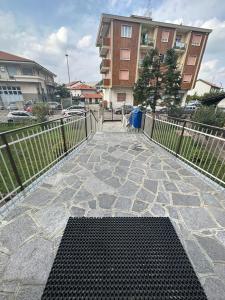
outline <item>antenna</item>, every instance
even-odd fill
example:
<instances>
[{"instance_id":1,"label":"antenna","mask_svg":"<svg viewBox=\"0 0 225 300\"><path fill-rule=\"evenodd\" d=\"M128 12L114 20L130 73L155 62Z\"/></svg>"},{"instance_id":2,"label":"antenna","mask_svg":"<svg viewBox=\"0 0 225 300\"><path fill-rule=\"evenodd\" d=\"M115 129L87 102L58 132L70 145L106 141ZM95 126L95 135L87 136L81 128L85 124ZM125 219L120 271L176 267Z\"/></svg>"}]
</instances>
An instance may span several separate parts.
<instances>
[{"instance_id":1,"label":"antenna","mask_svg":"<svg viewBox=\"0 0 225 300\"><path fill-rule=\"evenodd\" d=\"M144 13L145 17L152 18L152 1L150 0L146 0L147 2L145 13L145 15Z\"/></svg>"}]
</instances>

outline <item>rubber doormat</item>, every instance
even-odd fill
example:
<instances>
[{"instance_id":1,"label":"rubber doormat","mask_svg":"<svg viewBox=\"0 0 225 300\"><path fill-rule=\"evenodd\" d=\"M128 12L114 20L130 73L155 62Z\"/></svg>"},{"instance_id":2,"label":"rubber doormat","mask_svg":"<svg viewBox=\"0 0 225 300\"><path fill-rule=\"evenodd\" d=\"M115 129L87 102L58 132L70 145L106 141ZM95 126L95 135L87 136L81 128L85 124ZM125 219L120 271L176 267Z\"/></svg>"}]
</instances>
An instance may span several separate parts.
<instances>
[{"instance_id":1,"label":"rubber doormat","mask_svg":"<svg viewBox=\"0 0 225 300\"><path fill-rule=\"evenodd\" d=\"M148 299L155 300L182 299L197 300L207 299L185 252L169 219L160 217L158 218L69 218L69 219L41 300L52 299L94 299L98 300L109 299L113 300L126 299Z\"/></svg>"}]
</instances>

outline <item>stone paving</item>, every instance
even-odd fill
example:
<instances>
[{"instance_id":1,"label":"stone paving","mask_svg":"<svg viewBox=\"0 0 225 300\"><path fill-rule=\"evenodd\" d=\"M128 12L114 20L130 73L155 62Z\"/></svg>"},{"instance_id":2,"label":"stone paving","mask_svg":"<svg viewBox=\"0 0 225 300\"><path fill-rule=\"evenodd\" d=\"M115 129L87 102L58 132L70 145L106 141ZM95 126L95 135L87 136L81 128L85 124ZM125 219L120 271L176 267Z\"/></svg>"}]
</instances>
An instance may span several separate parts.
<instances>
[{"instance_id":1,"label":"stone paving","mask_svg":"<svg viewBox=\"0 0 225 300\"><path fill-rule=\"evenodd\" d=\"M85 217L123 216L127 217L138 216L169 216L191 260L197 274L205 290L209 300L225 300L225 193L215 185L206 180L203 176L198 175L161 148L153 143L148 142L142 134L138 134L99 132L80 151L78 155L68 161L55 173L46 179L41 186L16 205L0 223L0 299L36 300L40 298L45 284L65 226L69 216Z\"/></svg>"}]
</instances>

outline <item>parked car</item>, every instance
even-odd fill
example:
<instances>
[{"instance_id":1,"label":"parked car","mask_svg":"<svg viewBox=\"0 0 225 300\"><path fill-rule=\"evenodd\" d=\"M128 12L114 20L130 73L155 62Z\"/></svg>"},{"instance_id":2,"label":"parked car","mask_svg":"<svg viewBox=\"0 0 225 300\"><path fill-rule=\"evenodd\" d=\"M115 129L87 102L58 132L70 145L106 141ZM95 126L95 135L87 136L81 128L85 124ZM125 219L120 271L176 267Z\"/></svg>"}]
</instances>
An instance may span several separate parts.
<instances>
[{"instance_id":1,"label":"parked car","mask_svg":"<svg viewBox=\"0 0 225 300\"><path fill-rule=\"evenodd\" d=\"M69 110L71 111L67 111L64 113L64 117L81 116L83 116L85 112L86 111L80 110Z\"/></svg>"},{"instance_id":2,"label":"parked car","mask_svg":"<svg viewBox=\"0 0 225 300\"><path fill-rule=\"evenodd\" d=\"M77 113L82 112L82 114L86 111L84 106L78 105L73 105L67 108L68 109L63 109L62 111L62 115L66 115L64 114L67 113L70 111L77 111L79 112Z\"/></svg>"},{"instance_id":3,"label":"parked car","mask_svg":"<svg viewBox=\"0 0 225 300\"><path fill-rule=\"evenodd\" d=\"M0 110L4 110L4 106L2 105L0 105Z\"/></svg>"},{"instance_id":4,"label":"parked car","mask_svg":"<svg viewBox=\"0 0 225 300\"><path fill-rule=\"evenodd\" d=\"M38 119L30 113L25 111L12 111L8 113L7 117L7 121L11 123L14 122L12 123L21 122L31 121L35 121Z\"/></svg>"},{"instance_id":5,"label":"parked car","mask_svg":"<svg viewBox=\"0 0 225 300\"><path fill-rule=\"evenodd\" d=\"M62 105L60 103L56 102L48 102L49 109L52 110L61 110L62 109Z\"/></svg>"},{"instance_id":6,"label":"parked car","mask_svg":"<svg viewBox=\"0 0 225 300\"><path fill-rule=\"evenodd\" d=\"M124 111L124 114L128 114L133 110L133 106L131 105L124 105L118 108L115 108L114 110L115 114L122 114L122 111Z\"/></svg>"},{"instance_id":7,"label":"parked car","mask_svg":"<svg viewBox=\"0 0 225 300\"><path fill-rule=\"evenodd\" d=\"M194 105L186 105L184 108L184 113L191 113L195 111L198 107Z\"/></svg>"},{"instance_id":8,"label":"parked car","mask_svg":"<svg viewBox=\"0 0 225 300\"><path fill-rule=\"evenodd\" d=\"M6 108L11 111L12 110L18 110L18 108L16 104L14 103L10 103L12 104L8 104L10 105Z\"/></svg>"}]
</instances>

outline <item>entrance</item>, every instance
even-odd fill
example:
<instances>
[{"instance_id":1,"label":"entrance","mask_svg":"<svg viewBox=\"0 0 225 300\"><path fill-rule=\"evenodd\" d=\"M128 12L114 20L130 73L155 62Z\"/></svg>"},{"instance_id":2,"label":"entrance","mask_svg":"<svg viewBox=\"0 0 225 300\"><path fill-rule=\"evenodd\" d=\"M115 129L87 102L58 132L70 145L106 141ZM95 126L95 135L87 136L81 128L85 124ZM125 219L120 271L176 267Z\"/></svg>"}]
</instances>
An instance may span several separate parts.
<instances>
[{"instance_id":1,"label":"entrance","mask_svg":"<svg viewBox=\"0 0 225 300\"><path fill-rule=\"evenodd\" d=\"M103 122L112 121L122 121L122 109L119 108L115 109L112 108L108 109L104 108L103 111Z\"/></svg>"}]
</instances>

